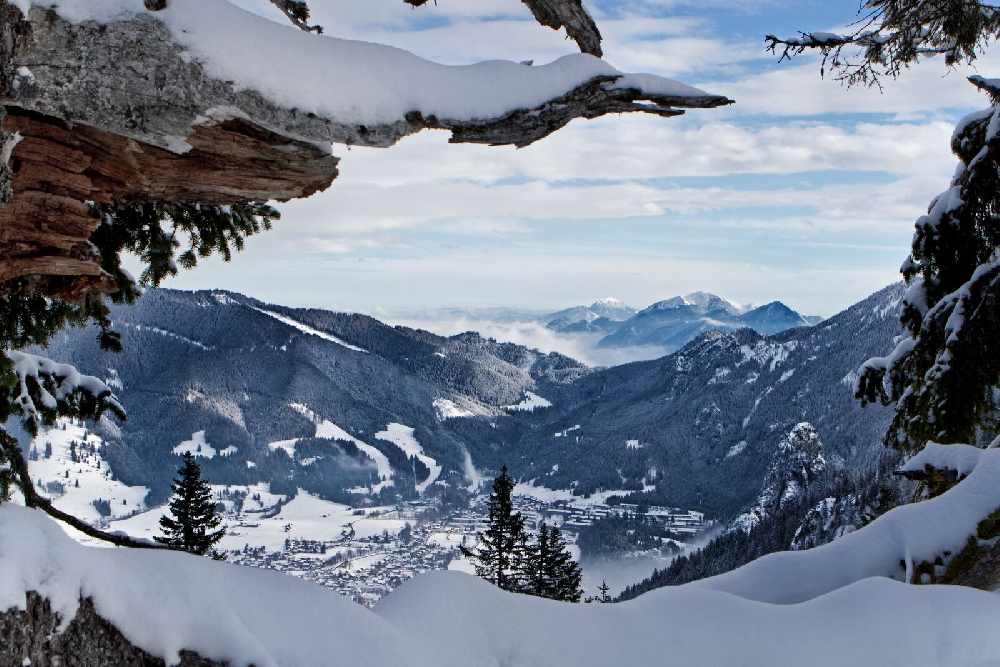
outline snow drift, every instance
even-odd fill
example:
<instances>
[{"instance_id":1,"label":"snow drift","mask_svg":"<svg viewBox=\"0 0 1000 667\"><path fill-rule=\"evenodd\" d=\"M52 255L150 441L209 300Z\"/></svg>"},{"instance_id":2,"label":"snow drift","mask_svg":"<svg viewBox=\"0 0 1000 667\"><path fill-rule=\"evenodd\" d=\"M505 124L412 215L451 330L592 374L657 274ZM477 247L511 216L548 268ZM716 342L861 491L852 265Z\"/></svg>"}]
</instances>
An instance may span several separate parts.
<instances>
[{"instance_id":1,"label":"snow drift","mask_svg":"<svg viewBox=\"0 0 1000 667\"><path fill-rule=\"evenodd\" d=\"M1000 596L957 586L912 586L886 577L898 573L900 559L925 559L959 547L978 521L1000 504L1000 450L986 450L973 457L967 448L937 449L922 458L972 469L965 480L937 499L895 509L868 526L829 545L807 551L770 555L731 573L686 586L656 590L630 602L613 605L575 605L505 593L474 577L454 572L419 575L369 610L322 588L274 572L248 569L178 553L96 549L77 544L40 512L10 505L0 506L0 610L24 609L28 590L47 598L66 623L76 614L81 598L91 598L98 614L110 621L136 646L175 663L182 649L238 665L392 665L476 667L511 665L530 667L684 664L712 665L849 664L953 666L1000 665L1000 639L995 631L995 619L1000 618Z\"/></svg>"}]
</instances>

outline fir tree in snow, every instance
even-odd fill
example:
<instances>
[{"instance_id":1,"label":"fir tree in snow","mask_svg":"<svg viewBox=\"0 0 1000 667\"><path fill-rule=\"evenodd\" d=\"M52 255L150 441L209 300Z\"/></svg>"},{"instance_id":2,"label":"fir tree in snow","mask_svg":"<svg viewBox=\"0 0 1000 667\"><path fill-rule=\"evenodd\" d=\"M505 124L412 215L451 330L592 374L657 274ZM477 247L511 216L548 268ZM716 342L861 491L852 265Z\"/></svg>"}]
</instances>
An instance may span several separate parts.
<instances>
[{"instance_id":1,"label":"fir tree in snow","mask_svg":"<svg viewBox=\"0 0 1000 667\"><path fill-rule=\"evenodd\" d=\"M542 567L546 593L545 597L568 602L579 602L582 595L581 583L582 579L582 572L579 566L573 558L559 528L553 526L549 532L549 557Z\"/></svg>"},{"instance_id":2,"label":"fir tree in snow","mask_svg":"<svg viewBox=\"0 0 1000 667\"><path fill-rule=\"evenodd\" d=\"M578 602L582 594L580 586L581 572L569 551L560 531L557 527L549 527L544 521L539 530L537 542L523 551L524 570L528 573L525 579L526 585L521 591L537 596L566 601Z\"/></svg>"},{"instance_id":3,"label":"fir tree in snow","mask_svg":"<svg viewBox=\"0 0 1000 667\"><path fill-rule=\"evenodd\" d=\"M473 561L477 575L505 590L518 590L522 578L516 570L519 552L523 546L525 537L523 517L513 509L512 494L514 482L504 465L499 476L494 480L488 504L488 525L485 531L478 533L478 543L475 549L461 548L462 553Z\"/></svg>"},{"instance_id":4,"label":"fir tree in snow","mask_svg":"<svg viewBox=\"0 0 1000 667\"><path fill-rule=\"evenodd\" d=\"M993 348L1000 337L1000 126L1000 82L972 76L971 82L989 95L995 105L962 119L953 136L952 149L960 160L950 187L932 201L926 214L917 220L911 253L900 268L909 286L904 300L902 318L906 332L887 356L866 361L855 388L862 400L896 404L896 415L887 438L888 444L915 451L931 440L945 443L974 442L981 428L994 428L995 390L1000 381L1000 359Z\"/></svg>"},{"instance_id":5,"label":"fir tree in snow","mask_svg":"<svg viewBox=\"0 0 1000 667\"><path fill-rule=\"evenodd\" d=\"M169 506L171 516L164 516L159 520L163 535L154 537L157 542L198 555L205 555L225 535L225 529L219 528L222 519L217 515L210 486L202 480L200 468L190 452L183 454L183 461L172 487L173 493Z\"/></svg>"},{"instance_id":6,"label":"fir tree in snow","mask_svg":"<svg viewBox=\"0 0 1000 667\"><path fill-rule=\"evenodd\" d=\"M855 384L855 393L861 401L896 405L896 415L886 439L888 445L915 452L929 441L952 443L974 442L982 430L995 430L996 389L1000 382L1000 359L991 347L1000 337L1000 100L1000 81L973 75L969 81L988 96L993 106L965 117L954 130L951 147L959 162L949 187L929 203L928 212L917 220L911 251L900 269L908 286L900 316L905 331L888 355L867 360ZM1000 33L1000 7L976 0L872 0L862 4L861 15L851 34L803 33L798 38L766 38L772 51L783 46L782 58L818 48L848 84L874 84L882 73L894 77L921 57L944 55L947 66L974 61Z\"/></svg>"}]
</instances>

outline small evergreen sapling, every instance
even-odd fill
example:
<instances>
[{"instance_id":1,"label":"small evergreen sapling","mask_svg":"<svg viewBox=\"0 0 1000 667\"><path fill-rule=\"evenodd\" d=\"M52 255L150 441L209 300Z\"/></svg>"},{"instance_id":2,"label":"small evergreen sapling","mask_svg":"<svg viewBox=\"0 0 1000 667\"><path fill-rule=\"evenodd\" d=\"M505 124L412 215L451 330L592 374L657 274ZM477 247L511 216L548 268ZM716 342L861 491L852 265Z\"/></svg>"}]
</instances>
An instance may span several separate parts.
<instances>
[{"instance_id":1,"label":"small evergreen sapling","mask_svg":"<svg viewBox=\"0 0 1000 667\"><path fill-rule=\"evenodd\" d=\"M201 479L201 471L192 454L188 452L183 455L183 461L177 477L172 484L173 495L169 505L171 516L163 516L160 520L160 525L165 535L154 537L157 542L198 555L205 555L225 535L225 530L219 527L222 519L217 516L209 485Z\"/></svg>"},{"instance_id":2,"label":"small evergreen sapling","mask_svg":"<svg viewBox=\"0 0 1000 667\"><path fill-rule=\"evenodd\" d=\"M612 602L612 598L609 593L610 588L606 582L606 580L602 580L602 584L598 587L599 595L596 601L603 603L608 603Z\"/></svg>"}]
</instances>

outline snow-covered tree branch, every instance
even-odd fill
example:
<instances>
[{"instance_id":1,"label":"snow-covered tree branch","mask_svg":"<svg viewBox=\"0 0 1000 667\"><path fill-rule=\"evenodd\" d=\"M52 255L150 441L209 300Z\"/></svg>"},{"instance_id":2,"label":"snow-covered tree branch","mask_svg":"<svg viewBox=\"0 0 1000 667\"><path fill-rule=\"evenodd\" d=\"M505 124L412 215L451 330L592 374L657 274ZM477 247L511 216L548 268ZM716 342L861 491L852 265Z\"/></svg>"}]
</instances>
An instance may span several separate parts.
<instances>
[{"instance_id":1,"label":"snow-covered tree branch","mask_svg":"<svg viewBox=\"0 0 1000 667\"><path fill-rule=\"evenodd\" d=\"M766 36L765 41L768 49L783 60L810 50L819 50L823 57L823 71L831 69L838 79L848 84L877 84L881 76L895 77L904 69L924 57L943 56L948 66L975 60L985 45L1000 35L1000 6L977 0L867 0L861 4L858 16L848 32L838 33L808 31L792 37Z\"/></svg>"},{"instance_id":2,"label":"snow-covered tree branch","mask_svg":"<svg viewBox=\"0 0 1000 667\"><path fill-rule=\"evenodd\" d=\"M629 111L671 117L688 108L707 108L731 103L728 99L655 76L626 74L587 54L573 55L539 67L496 61L461 67L441 66L396 48L292 31L221 1L170 0L162 10L148 11L128 0L94 4L78 0L58 3L0 1L8 55L0 68L0 101L8 112L4 127L24 137L13 152L15 197L0 213L0 220L12 233L1 244L0 287L29 281L33 289L64 300L78 300L89 292L116 292L122 282L106 269L107 253L91 239L99 219L87 202L97 203L105 219L115 220L122 205L192 203L227 215L233 206L260 207L267 201L306 197L329 186L338 173L339 159L330 154L330 144L388 147L405 136L428 128L450 130L453 141L524 146L545 137L573 120Z\"/></svg>"},{"instance_id":3,"label":"snow-covered tree branch","mask_svg":"<svg viewBox=\"0 0 1000 667\"><path fill-rule=\"evenodd\" d=\"M15 351L0 352L0 423L13 418L21 420L27 432L34 434L43 426L53 424L58 416L66 416L87 419L100 419L105 412L110 412L120 418L125 418L124 410L107 385L98 378L83 374L71 365L58 363L41 356ZM11 487L16 487L20 492L26 506L40 509L55 518L94 538L121 546L145 548L161 548L157 545L132 539L124 535L106 533L57 508L37 491L18 440L0 428L0 502L4 501Z\"/></svg>"}]
</instances>

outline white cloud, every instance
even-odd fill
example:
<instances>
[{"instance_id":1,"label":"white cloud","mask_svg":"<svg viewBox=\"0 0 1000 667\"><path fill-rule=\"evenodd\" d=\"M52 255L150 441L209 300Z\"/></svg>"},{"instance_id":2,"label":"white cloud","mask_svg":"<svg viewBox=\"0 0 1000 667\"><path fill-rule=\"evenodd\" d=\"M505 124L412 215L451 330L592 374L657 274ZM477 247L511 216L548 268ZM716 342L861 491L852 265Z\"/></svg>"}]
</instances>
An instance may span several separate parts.
<instances>
[{"instance_id":1,"label":"white cloud","mask_svg":"<svg viewBox=\"0 0 1000 667\"><path fill-rule=\"evenodd\" d=\"M600 335L571 335L556 333L539 322L523 321L501 321L471 317L423 319L390 316L381 318L386 322L429 331L446 337L469 331L475 331L485 337L526 346L545 352L557 352L592 366L610 366L642 360L658 358L664 355L665 349L654 346L645 346L622 349L603 349L596 346Z\"/></svg>"},{"instance_id":2,"label":"white cloud","mask_svg":"<svg viewBox=\"0 0 1000 667\"><path fill-rule=\"evenodd\" d=\"M894 279L913 220L945 185L954 165L948 145L955 108L985 104L957 72L944 77L943 64L931 61L887 86L885 95L872 90L845 90L821 77L814 59L778 64L757 43L719 35L707 21L689 16L650 16L665 8L700 9L707 5L747 12L770 1L639 0L613 16L598 11L609 61L622 68L680 77L737 99L737 106L670 119L623 116L573 124L544 141L523 150L447 144L445 133L426 133L405 140L391 150L337 147L342 175L327 193L282 206L284 220L263 239L251 239L247 252L229 266L213 261L173 283L179 286L224 286L283 302L368 310L371 303L424 304L504 302L512 305L576 303L613 291L638 303L697 289L713 289L741 302L780 298L805 311L828 314ZM550 60L576 49L562 34L535 25L520 0L442 0L415 11L396 0L373 2L312 2L316 20L335 35L389 42L442 62L462 63L491 58ZM762 254L796 244L830 247L824 261L806 268L770 258L705 257L704 244L694 250L690 239L664 248L664 232L679 216L705 219L702 239L721 242L749 231L771 235L759 246ZM603 245L605 256L596 256L587 226L632 217L650 220L650 235ZM786 175L803 171L886 171L900 179L835 185L836 179L790 182ZM751 189L725 178L699 183L661 184L647 179L712 178L731 174L771 176L772 187ZM551 220L576 223L563 242L538 241L537 232ZM854 261L853 245L867 250L899 241L899 251L885 250L867 264ZM845 122L830 114L887 113L897 122ZM282 20L266 0L240 0L240 4ZM413 236L426 230L449 236L446 246ZM788 206L816 210L792 216L767 213ZM817 123L788 118L819 114ZM984 70L999 62L994 58L982 62Z\"/></svg>"}]
</instances>

